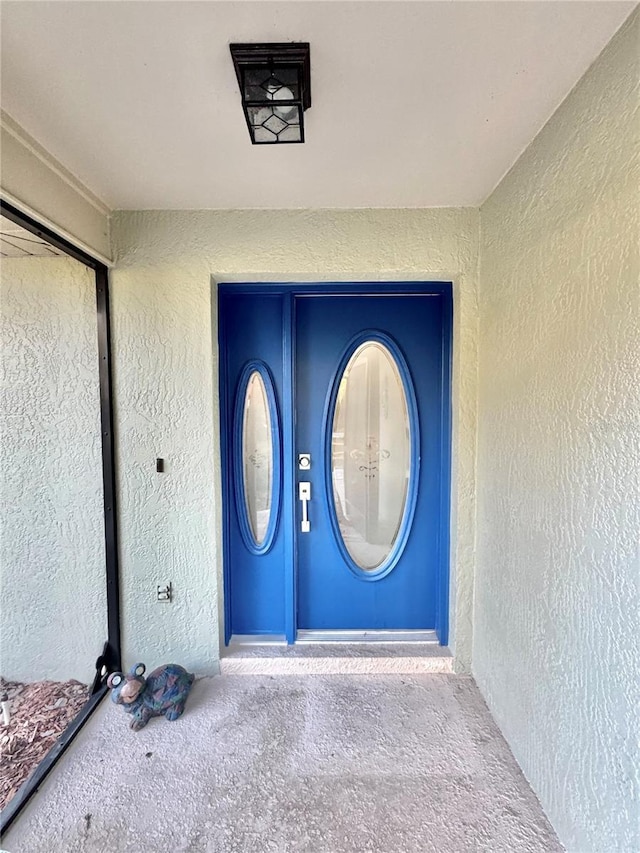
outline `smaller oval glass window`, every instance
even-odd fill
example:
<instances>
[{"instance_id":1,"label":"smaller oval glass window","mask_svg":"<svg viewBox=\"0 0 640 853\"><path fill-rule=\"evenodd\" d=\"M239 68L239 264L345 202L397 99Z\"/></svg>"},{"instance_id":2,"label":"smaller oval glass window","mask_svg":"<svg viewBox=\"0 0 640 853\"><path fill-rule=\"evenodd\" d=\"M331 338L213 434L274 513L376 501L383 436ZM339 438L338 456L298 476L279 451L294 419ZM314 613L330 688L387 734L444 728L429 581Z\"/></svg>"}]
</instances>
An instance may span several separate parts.
<instances>
[{"instance_id":1,"label":"smaller oval glass window","mask_svg":"<svg viewBox=\"0 0 640 853\"><path fill-rule=\"evenodd\" d=\"M408 402L402 378L393 354L384 344L371 339L358 347L349 360L340 379L332 422L331 447L331 471L334 506L341 538L348 553L358 568L368 572L379 569L391 555L400 532L407 507L410 476L412 467L411 448L412 444Z\"/></svg>"},{"instance_id":2,"label":"smaller oval glass window","mask_svg":"<svg viewBox=\"0 0 640 853\"><path fill-rule=\"evenodd\" d=\"M269 524L272 505L272 488L274 461L273 438L273 426L271 420L266 388L261 374L256 370L249 375L245 395L242 428L242 462L245 508L251 532L255 542L259 546L263 543Z\"/></svg>"}]
</instances>

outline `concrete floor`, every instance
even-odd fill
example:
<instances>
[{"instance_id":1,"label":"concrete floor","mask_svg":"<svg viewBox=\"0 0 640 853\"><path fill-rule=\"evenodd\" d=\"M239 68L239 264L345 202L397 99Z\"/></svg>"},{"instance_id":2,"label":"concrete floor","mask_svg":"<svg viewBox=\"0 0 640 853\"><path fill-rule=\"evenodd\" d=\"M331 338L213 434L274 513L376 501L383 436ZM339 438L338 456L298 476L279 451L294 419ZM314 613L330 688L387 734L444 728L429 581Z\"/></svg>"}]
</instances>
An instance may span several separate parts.
<instances>
[{"instance_id":1,"label":"concrete floor","mask_svg":"<svg viewBox=\"0 0 640 853\"><path fill-rule=\"evenodd\" d=\"M494 853L551 853L563 850L470 678L451 675L406 675L224 676L196 681L184 717L173 723L154 718L140 733L130 732L124 712L105 701L3 841L2 848L13 853L80 853L135 853L305 851L312 853L385 853L490 851Z\"/></svg>"}]
</instances>

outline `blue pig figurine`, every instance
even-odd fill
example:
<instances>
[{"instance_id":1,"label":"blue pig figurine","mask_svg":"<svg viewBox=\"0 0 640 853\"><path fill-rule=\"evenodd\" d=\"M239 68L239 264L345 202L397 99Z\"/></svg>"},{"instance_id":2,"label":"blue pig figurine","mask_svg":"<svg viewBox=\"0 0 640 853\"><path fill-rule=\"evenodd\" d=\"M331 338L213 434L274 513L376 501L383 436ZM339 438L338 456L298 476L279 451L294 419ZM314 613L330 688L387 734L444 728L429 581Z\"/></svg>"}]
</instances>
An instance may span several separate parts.
<instances>
[{"instance_id":1,"label":"blue pig figurine","mask_svg":"<svg viewBox=\"0 0 640 853\"><path fill-rule=\"evenodd\" d=\"M170 664L159 667L149 674L147 680L143 677L145 670L144 664L138 662L131 669L128 675L119 672L111 673L107 680L107 685L112 691L111 697L113 702L124 707L125 711L133 716L129 727L135 731L143 728L152 717L163 715L169 720L176 720L182 713L195 676L179 665Z\"/></svg>"}]
</instances>

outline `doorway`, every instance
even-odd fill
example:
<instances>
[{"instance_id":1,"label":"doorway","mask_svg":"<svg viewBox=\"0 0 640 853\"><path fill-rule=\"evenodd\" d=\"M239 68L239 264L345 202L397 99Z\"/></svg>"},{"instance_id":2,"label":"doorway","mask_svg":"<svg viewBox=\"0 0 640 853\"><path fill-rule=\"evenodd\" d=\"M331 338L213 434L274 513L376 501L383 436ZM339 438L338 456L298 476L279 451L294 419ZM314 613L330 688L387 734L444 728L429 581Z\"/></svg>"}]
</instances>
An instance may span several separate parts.
<instances>
[{"instance_id":1,"label":"doorway","mask_svg":"<svg viewBox=\"0 0 640 853\"><path fill-rule=\"evenodd\" d=\"M233 635L280 636L290 643L310 633L328 640L345 633L402 632L406 635L435 631L441 644L447 643L450 437L450 366L452 299L451 283L296 285L219 285L220 382L224 525L225 641Z\"/></svg>"}]
</instances>

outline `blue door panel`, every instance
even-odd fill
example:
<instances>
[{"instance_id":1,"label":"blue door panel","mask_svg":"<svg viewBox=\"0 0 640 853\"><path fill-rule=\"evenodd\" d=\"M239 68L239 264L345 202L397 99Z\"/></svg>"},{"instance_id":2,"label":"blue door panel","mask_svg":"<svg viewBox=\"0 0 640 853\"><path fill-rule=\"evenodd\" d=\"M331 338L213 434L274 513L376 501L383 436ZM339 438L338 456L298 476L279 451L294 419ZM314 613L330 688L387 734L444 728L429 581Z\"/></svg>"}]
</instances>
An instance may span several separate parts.
<instances>
[{"instance_id":1,"label":"blue door panel","mask_svg":"<svg viewBox=\"0 0 640 853\"><path fill-rule=\"evenodd\" d=\"M225 350L226 422L225 461L231 487L225 497L227 598L230 605L231 632L237 634L282 634L284 630L284 578L282 570L284 548L281 518L278 522L272 546L267 554L255 554L250 551L242 537L238 516L239 508L237 497L238 483L233 474L234 456L241 453L239 435L233 431L233 415L242 389L239 385L244 368L249 362L261 362L267 367L273 380L277 405L281 416L282 384L283 379L282 348L283 297L278 295L264 295L250 296L220 294L220 316Z\"/></svg>"},{"instance_id":2,"label":"blue door panel","mask_svg":"<svg viewBox=\"0 0 640 853\"><path fill-rule=\"evenodd\" d=\"M310 629L432 629L436 620L440 522L442 416L442 300L441 296L406 295L378 297L346 296L304 296L295 299L296 335L296 451L312 453L312 470L303 476L313 484L310 508L311 533L298 533L298 627ZM346 566L330 520L330 489L326 489L325 449L323 442L328 393L335 381L339 363L350 340L368 330L382 331L394 340L405 357L417 398L421 457L417 461L418 491L414 522L399 562L387 576L371 580L365 573L359 578Z\"/></svg>"}]
</instances>

